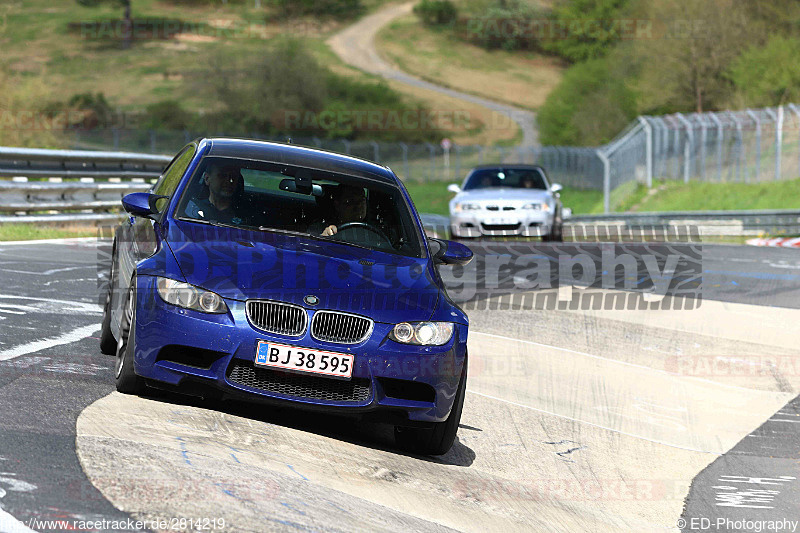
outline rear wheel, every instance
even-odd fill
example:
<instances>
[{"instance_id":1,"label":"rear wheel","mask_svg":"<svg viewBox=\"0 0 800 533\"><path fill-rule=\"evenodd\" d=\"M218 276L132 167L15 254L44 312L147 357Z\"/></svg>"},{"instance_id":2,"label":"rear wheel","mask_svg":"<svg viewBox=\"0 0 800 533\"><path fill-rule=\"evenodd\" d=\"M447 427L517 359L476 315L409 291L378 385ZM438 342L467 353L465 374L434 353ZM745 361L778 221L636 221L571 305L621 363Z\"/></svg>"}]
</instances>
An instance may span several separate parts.
<instances>
[{"instance_id":1,"label":"rear wheel","mask_svg":"<svg viewBox=\"0 0 800 533\"><path fill-rule=\"evenodd\" d=\"M467 373L467 362L466 357L454 403L448 418L442 422L434 423L432 427L418 428L395 426L395 441L397 446L403 450L420 455L442 455L448 452L453 445L461 418L466 389Z\"/></svg>"},{"instance_id":2,"label":"rear wheel","mask_svg":"<svg viewBox=\"0 0 800 533\"><path fill-rule=\"evenodd\" d=\"M136 275L131 281L126 301L125 308L120 329L120 338L117 345L115 371L116 385L117 391L129 394L137 394L143 391L145 387L143 379L135 374L134 367L136 309Z\"/></svg>"},{"instance_id":3,"label":"rear wheel","mask_svg":"<svg viewBox=\"0 0 800 533\"><path fill-rule=\"evenodd\" d=\"M111 307L112 301L112 296L116 286L114 263L114 253L112 253L111 267L109 275L109 284L103 311L103 318L101 327L100 346L101 353L108 355L115 355L117 351L117 342L111 330L111 317L112 311Z\"/></svg>"}]
</instances>

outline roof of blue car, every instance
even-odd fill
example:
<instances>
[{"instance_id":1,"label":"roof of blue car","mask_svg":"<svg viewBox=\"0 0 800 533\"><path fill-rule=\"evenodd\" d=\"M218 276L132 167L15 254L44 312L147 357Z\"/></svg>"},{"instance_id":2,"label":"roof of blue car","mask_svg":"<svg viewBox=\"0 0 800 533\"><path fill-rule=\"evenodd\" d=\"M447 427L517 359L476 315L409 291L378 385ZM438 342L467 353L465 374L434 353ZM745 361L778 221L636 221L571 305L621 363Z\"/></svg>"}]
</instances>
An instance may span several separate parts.
<instances>
[{"instance_id":1,"label":"roof of blue car","mask_svg":"<svg viewBox=\"0 0 800 533\"><path fill-rule=\"evenodd\" d=\"M333 152L296 145L272 142L242 139L224 138L213 138L205 140L210 143L209 156L230 157L265 161L292 166L304 167L361 177L371 178L394 183L398 179L388 168L366 160Z\"/></svg>"}]
</instances>

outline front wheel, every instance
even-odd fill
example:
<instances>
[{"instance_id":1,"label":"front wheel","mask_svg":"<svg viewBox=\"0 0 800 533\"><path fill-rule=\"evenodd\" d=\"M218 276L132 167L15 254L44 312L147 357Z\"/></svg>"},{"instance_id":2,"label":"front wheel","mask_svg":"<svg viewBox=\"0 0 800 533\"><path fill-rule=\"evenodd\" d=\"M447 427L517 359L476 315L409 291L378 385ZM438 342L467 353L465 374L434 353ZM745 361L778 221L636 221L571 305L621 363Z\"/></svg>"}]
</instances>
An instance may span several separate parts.
<instances>
[{"instance_id":1,"label":"front wheel","mask_svg":"<svg viewBox=\"0 0 800 533\"><path fill-rule=\"evenodd\" d=\"M395 426L394 432L396 445L403 450L420 455L442 455L448 452L454 443L461 417L465 396L467 376L467 361L465 357L462 373L455 400L448 418L442 422L434 423L432 427L418 428Z\"/></svg>"},{"instance_id":2,"label":"front wheel","mask_svg":"<svg viewBox=\"0 0 800 533\"><path fill-rule=\"evenodd\" d=\"M137 394L143 391L145 386L142 378L135 374L134 367L136 309L136 277L134 276L131 282L126 301L125 308L120 329L120 337L117 345L115 371L116 387L117 391L129 394Z\"/></svg>"},{"instance_id":3,"label":"front wheel","mask_svg":"<svg viewBox=\"0 0 800 533\"><path fill-rule=\"evenodd\" d=\"M109 355L115 355L117 351L117 342L111 330L112 296L116 286L115 281L114 256L112 251L112 262L109 277L109 285L103 310L103 316L101 328L100 345L101 354Z\"/></svg>"}]
</instances>

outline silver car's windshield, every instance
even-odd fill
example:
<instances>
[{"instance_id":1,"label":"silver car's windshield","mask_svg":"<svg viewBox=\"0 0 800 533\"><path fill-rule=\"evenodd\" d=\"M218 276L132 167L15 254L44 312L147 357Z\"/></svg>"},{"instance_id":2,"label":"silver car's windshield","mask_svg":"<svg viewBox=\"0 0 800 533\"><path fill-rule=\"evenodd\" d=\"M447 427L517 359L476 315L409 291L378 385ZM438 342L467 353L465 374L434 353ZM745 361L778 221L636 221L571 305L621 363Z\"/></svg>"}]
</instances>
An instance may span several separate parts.
<instances>
[{"instance_id":1,"label":"silver car's windshield","mask_svg":"<svg viewBox=\"0 0 800 533\"><path fill-rule=\"evenodd\" d=\"M464 186L464 190L484 189L493 188L513 188L546 190L548 188L544 177L539 169L534 168L530 169L508 168L494 168L490 169L479 169L474 171L467 180Z\"/></svg>"},{"instance_id":2,"label":"silver car's windshield","mask_svg":"<svg viewBox=\"0 0 800 533\"><path fill-rule=\"evenodd\" d=\"M411 211L399 188L394 185L325 172L258 161L215 157L205 157L185 189L176 212L178 218L241 228L297 233L412 257L423 257L423 249Z\"/></svg>"}]
</instances>

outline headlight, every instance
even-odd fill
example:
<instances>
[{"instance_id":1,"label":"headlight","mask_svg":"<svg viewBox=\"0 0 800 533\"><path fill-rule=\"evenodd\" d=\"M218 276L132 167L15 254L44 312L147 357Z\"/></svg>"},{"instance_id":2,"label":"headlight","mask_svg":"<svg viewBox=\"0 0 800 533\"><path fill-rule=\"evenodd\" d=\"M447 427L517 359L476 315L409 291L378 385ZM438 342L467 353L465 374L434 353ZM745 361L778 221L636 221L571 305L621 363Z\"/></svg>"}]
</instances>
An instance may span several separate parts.
<instances>
[{"instance_id":1,"label":"headlight","mask_svg":"<svg viewBox=\"0 0 800 533\"><path fill-rule=\"evenodd\" d=\"M549 204L545 203L529 203L531 204L526 204L522 206L522 209L539 210L547 212L551 210Z\"/></svg>"},{"instance_id":2,"label":"headlight","mask_svg":"<svg viewBox=\"0 0 800 533\"><path fill-rule=\"evenodd\" d=\"M215 293L201 289L192 285L167 278L159 277L157 283L157 289L160 296L166 303L180 307L194 310L206 313L223 313L227 312L227 306L221 297Z\"/></svg>"},{"instance_id":3,"label":"headlight","mask_svg":"<svg viewBox=\"0 0 800 533\"><path fill-rule=\"evenodd\" d=\"M454 328L454 324L449 322L427 322L409 323L405 322L396 325L390 333L389 338L397 342L405 344L424 345L442 345L447 343L452 337Z\"/></svg>"},{"instance_id":4,"label":"headlight","mask_svg":"<svg viewBox=\"0 0 800 533\"><path fill-rule=\"evenodd\" d=\"M474 210L480 210L481 208L479 204L469 203L456 203L454 206L454 211L456 212Z\"/></svg>"}]
</instances>

